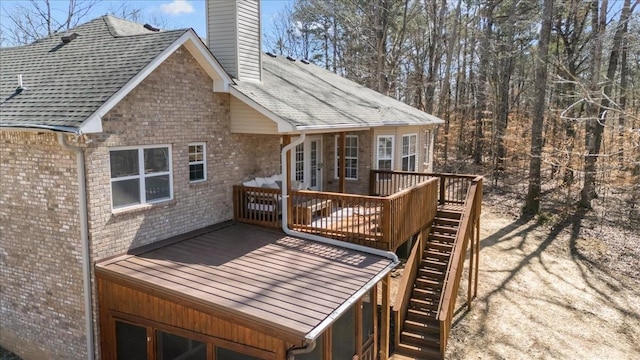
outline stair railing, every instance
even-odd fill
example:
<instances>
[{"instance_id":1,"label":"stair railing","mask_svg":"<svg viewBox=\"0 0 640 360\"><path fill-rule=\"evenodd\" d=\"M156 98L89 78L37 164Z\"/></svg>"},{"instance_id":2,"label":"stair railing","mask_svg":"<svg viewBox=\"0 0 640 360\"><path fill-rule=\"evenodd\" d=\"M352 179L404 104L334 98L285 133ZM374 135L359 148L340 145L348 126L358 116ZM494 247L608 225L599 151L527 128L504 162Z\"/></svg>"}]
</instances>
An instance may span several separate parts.
<instances>
[{"instance_id":1,"label":"stair railing","mask_svg":"<svg viewBox=\"0 0 640 360\"><path fill-rule=\"evenodd\" d=\"M440 324L440 347L441 355L445 353L452 322L461 277L464 266L466 250L469 244L469 240L475 242L480 240L474 236L474 232L480 213L480 203L482 199L482 177L479 176L473 179L467 193L464 210L461 220L461 224L456 236L452 252L451 259L448 265L443 286L442 295L438 310L438 320ZM467 299L470 307L471 299Z\"/></svg>"},{"instance_id":2,"label":"stair railing","mask_svg":"<svg viewBox=\"0 0 640 360\"><path fill-rule=\"evenodd\" d=\"M396 345L400 343L400 336L407 311L413 288L423 256L430 227L429 225L419 233L413 246L410 254L405 265L401 279L398 285L398 289L392 310L395 314L396 324L394 333Z\"/></svg>"}]
</instances>

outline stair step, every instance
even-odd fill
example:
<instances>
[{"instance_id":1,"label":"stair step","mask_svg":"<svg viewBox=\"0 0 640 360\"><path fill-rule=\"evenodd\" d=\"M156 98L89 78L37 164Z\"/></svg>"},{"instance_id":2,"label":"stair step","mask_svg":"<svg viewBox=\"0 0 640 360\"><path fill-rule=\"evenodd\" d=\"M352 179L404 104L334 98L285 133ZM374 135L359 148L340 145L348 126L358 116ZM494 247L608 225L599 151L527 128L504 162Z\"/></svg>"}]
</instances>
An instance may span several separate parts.
<instances>
[{"instance_id":1,"label":"stair step","mask_svg":"<svg viewBox=\"0 0 640 360\"><path fill-rule=\"evenodd\" d=\"M415 298L411 298L409 302L409 306L413 309L420 311L437 311L438 305L438 300L432 301L428 300L424 300Z\"/></svg>"},{"instance_id":2,"label":"stair step","mask_svg":"<svg viewBox=\"0 0 640 360\"><path fill-rule=\"evenodd\" d=\"M438 348L423 346L416 346L414 345L401 343L397 345L395 349L397 353L403 355L412 357L416 359L426 360L431 359L442 359L443 357Z\"/></svg>"},{"instance_id":3,"label":"stair step","mask_svg":"<svg viewBox=\"0 0 640 360\"><path fill-rule=\"evenodd\" d=\"M426 321L414 320L410 319L406 319L404 323L403 329L408 331L420 333L428 332L429 333L435 333L439 334L440 327L438 322L432 320Z\"/></svg>"},{"instance_id":4,"label":"stair step","mask_svg":"<svg viewBox=\"0 0 640 360\"><path fill-rule=\"evenodd\" d=\"M437 219L438 218L443 218L460 220L462 216L462 211L449 210L439 209L436 214Z\"/></svg>"},{"instance_id":5,"label":"stair step","mask_svg":"<svg viewBox=\"0 0 640 360\"><path fill-rule=\"evenodd\" d=\"M416 287L419 288L424 289L428 289L441 290L443 286L443 282L435 279L422 277L418 277L415 282Z\"/></svg>"},{"instance_id":6,"label":"stair step","mask_svg":"<svg viewBox=\"0 0 640 360\"><path fill-rule=\"evenodd\" d=\"M458 232L458 228L456 225L455 227L451 226L436 225L431 228L431 231L434 233L450 234L454 235Z\"/></svg>"},{"instance_id":7,"label":"stair step","mask_svg":"<svg viewBox=\"0 0 640 360\"><path fill-rule=\"evenodd\" d=\"M427 309L415 309L409 308L407 311L407 319L410 319L414 321L436 321L438 315L437 310Z\"/></svg>"},{"instance_id":8,"label":"stair step","mask_svg":"<svg viewBox=\"0 0 640 360\"><path fill-rule=\"evenodd\" d=\"M455 235L448 234L444 234L430 233L428 242L435 242L448 244L452 244L455 240Z\"/></svg>"},{"instance_id":9,"label":"stair step","mask_svg":"<svg viewBox=\"0 0 640 360\"><path fill-rule=\"evenodd\" d=\"M448 263L443 261L440 261L436 259L435 259L426 258L421 261L421 265L424 266L434 269L443 271L446 270Z\"/></svg>"},{"instance_id":10,"label":"stair step","mask_svg":"<svg viewBox=\"0 0 640 360\"><path fill-rule=\"evenodd\" d=\"M419 270L419 274L422 274L419 276L422 276L430 278L435 280L436 279L441 279L445 276L444 271L446 270L441 270L430 268L425 267L421 267Z\"/></svg>"},{"instance_id":11,"label":"stair step","mask_svg":"<svg viewBox=\"0 0 640 360\"><path fill-rule=\"evenodd\" d=\"M410 344L419 346L434 347L439 347L440 338L439 337L439 333L421 333L410 331L401 331L401 342L406 344Z\"/></svg>"},{"instance_id":12,"label":"stair step","mask_svg":"<svg viewBox=\"0 0 640 360\"><path fill-rule=\"evenodd\" d=\"M442 225L452 227L459 228L460 224L460 220L459 219L447 218L440 218L436 217L434 220L434 226Z\"/></svg>"},{"instance_id":13,"label":"stair step","mask_svg":"<svg viewBox=\"0 0 640 360\"><path fill-rule=\"evenodd\" d=\"M441 295L441 289L436 289L424 288L416 287L412 290L413 292L413 297L420 298L422 298L439 299Z\"/></svg>"},{"instance_id":14,"label":"stair step","mask_svg":"<svg viewBox=\"0 0 640 360\"><path fill-rule=\"evenodd\" d=\"M428 259L429 258L444 260L448 261L451 253L449 252L438 251L437 249L431 249L427 248L423 253L423 257Z\"/></svg>"},{"instance_id":15,"label":"stair step","mask_svg":"<svg viewBox=\"0 0 640 360\"><path fill-rule=\"evenodd\" d=\"M426 246L427 249L432 249L437 250L441 252L445 252L450 253L452 250L453 246L454 245L450 243L446 243L431 241L429 241Z\"/></svg>"}]
</instances>

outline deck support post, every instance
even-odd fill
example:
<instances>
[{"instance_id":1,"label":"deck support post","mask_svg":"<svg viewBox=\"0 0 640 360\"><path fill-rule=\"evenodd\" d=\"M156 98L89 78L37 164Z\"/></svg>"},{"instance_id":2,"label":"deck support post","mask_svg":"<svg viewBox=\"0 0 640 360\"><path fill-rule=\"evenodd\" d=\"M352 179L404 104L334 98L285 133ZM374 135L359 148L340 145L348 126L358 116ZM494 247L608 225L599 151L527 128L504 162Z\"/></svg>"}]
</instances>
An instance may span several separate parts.
<instances>
[{"instance_id":1,"label":"deck support post","mask_svg":"<svg viewBox=\"0 0 640 360\"><path fill-rule=\"evenodd\" d=\"M475 263L474 272L475 270L474 279L474 289L473 298L477 297L478 278L479 258L480 244L479 246L480 240L480 218L479 215L476 221L476 226L475 247Z\"/></svg>"},{"instance_id":2,"label":"deck support post","mask_svg":"<svg viewBox=\"0 0 640 360\"><path fill-rule=\"evenodd\" d=\"M387 360L389 357L390 333L390 314L391 310L390 305L390 299L391 295L390 293L391 277L389 273L383 278L381 287L382 293L381 325L379 357L380 360Z\"/></svg>"}]
</instances>

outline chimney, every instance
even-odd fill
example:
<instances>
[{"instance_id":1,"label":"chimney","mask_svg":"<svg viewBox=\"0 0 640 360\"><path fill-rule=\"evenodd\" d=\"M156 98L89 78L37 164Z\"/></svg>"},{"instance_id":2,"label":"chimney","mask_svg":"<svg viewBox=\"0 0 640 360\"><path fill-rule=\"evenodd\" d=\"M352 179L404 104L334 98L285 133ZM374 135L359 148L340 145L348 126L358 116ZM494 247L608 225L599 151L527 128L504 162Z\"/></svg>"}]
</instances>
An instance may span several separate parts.
<instances>
[{"instance_id":1,"label":"chimney","mask_svg":"<svg viewBox=\"0 0 640 360\"><path fill-rule=\"evenodd\" d=\"M228 73L233 77L240 80L246 80L261 81L261 40L260 17L260 0L207 0L207 39L210 50Z\"/></svg>"}]
</instances>

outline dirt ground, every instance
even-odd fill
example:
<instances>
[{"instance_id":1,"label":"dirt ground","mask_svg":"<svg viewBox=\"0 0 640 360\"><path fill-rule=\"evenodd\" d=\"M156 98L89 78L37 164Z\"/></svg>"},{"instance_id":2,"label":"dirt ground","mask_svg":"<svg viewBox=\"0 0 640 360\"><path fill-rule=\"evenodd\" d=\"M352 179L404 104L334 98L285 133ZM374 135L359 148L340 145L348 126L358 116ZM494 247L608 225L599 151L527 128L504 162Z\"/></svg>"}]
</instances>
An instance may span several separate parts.
<instances>
[{"instance_id":1,"label":"dirt ground","mask_svg":"<svg viewBox=\"0 0 640 360\"><path fill-rule=\"evenodd\" d=\"M637 276L640 250L640 242L636 242L639 233L631 233L632 243L628 244L630 251L610 248L619 240L621 234L610 234L611 238L585 236L584 225L571 219L548 227L535 220L526 221L490 206L484 206L481 221L481 243L478 296L473 302L471 312L462 306L466 301L466 287L460 289L458 308L446 355L450 359L640 359L640 282ZM629 265L636 268L620 272L615 264L602 263L604 259L616 258L621 251L630 260Z\"/></svg>"}]
</instances>

